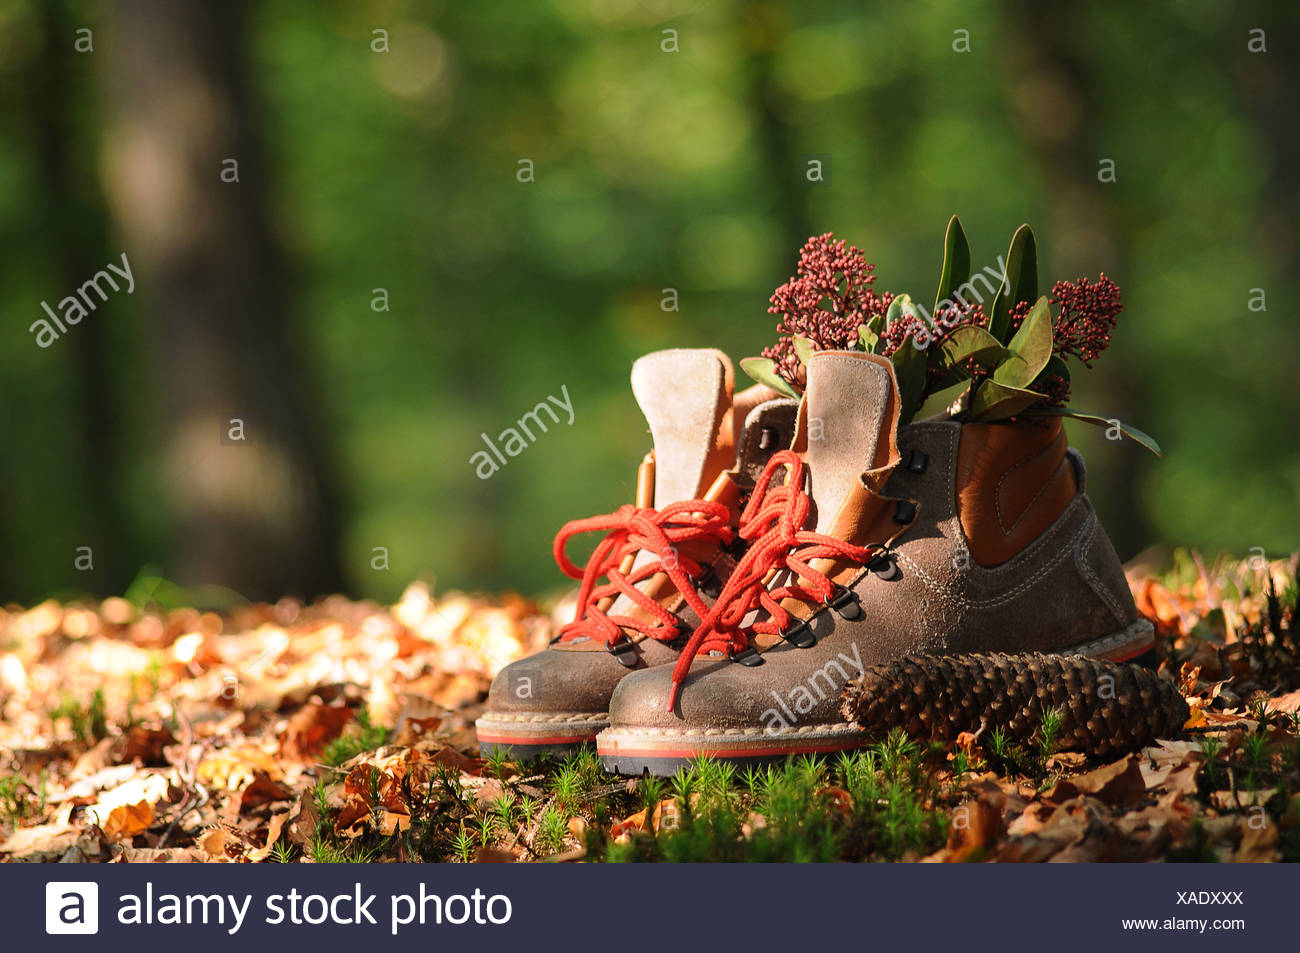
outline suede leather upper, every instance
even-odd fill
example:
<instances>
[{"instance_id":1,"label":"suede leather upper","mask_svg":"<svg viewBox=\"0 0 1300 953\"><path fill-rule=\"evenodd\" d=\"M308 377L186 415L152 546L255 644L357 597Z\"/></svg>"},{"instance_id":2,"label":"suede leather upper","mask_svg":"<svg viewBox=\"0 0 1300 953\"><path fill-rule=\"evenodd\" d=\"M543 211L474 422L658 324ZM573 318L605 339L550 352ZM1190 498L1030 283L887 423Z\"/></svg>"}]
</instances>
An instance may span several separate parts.
<instances>
[{"instance_id":1,"label":"suede leather upper","mask_svg":"<svg viewBox=\"0 0 1300 953\"><path fill-rule=\"evenodd\" d=\"M633 389L653 434L653 503L658 506L703 495L711 487L736 501L739 483L749 482L774 451L788 445L793 435L798 403L759 385L733 396L731 363L722 352L702 349L657 352L637 360L632 371ZM491 683L487 708L490 713L541 719L577 714L604 714L615 685L632 671L598 641L580 639L556 644L538 654L506 666ZM641 669L676 660L677 648L630 632L635 645L623 657ZM698 621L665 574L659 573L639 585L690 626ZM717 550L687 552L689 544L682 551L724 571L730 557ZM642 611L622 597L617 611L631 615ZM649 496L644 486L638 496Z\"/></svg>"},{"instance_id":2,"label":"suede leather upper","mask_svg":"<svg viewBox=\"0 0 1300 953\"><path fill-rule=\"evenodd\" d=\"M762 730L775 721L806 726L839 724L838 690L862 668L914 652L933 653L1059 651L1127 631L1139 619L1119 562L1086 496L1083 464L1076 452L1065 453L1058 419L1027 433L1009 425L990 443L989 432L953 421L917 422L897 431L897 453L879 457L876 449L894 443L890 420L874 413L880 431L868 437L852 427L826 433L822 455L840 453L839 468L856 467L865 481L869 463L895 459L878 494L860 484L843 489L841 501L818 499L818 524L845 539L851 518L861 514L876 538L856 542L888 542L895 569L874 572L855 565L817 566L852 589L862 610L858 619L844 619L827 606L786 605L808 621L818 641L811 648L797 648L775 636L755 637L764 664L751 667L716 658L698 657L682 685L675 711L665 711L671 674L666 667L635 673L621 682L610 703L610 728L693 732ZM1039 519L1044 506L1056 506L1056 513L1008 557L987 568L972 558L959 505L961 498L996 496L1007 472L1033 470L1025 461L1043 460L1039 481L1050 493L1026 485L1007 497L1019 514ZM882 398L879 370L820 351L812 357L798 443L810 436L802 432L815 408L835 404L835 393L862 385ZM966 436L999 449L962 484L959 477L959 451ZM1071 488L1063 507L1051 501L1061 484ZM833 502L839 504L830 522L824 515ZM815 493L819 474L808 477Z\"/></svg>"}]
</instances>

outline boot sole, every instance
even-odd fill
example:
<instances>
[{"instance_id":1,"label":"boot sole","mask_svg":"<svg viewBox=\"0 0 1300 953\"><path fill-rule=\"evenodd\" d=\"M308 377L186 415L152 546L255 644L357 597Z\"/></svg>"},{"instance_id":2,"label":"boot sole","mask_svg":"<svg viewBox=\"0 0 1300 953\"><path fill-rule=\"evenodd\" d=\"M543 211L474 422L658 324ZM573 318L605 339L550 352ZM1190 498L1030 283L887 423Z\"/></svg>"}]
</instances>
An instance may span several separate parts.
<instances>
[{"instance_id":1,"label":"boot sole","mask_svg":"<svg viewBox=\"0 0 1300 953\"><path fill-rule=\"evenodd\" d=\"M484 755L499 753L516 760L526 760L543 755L570 754L585 745L593 743L600 731L608 727L609 723L606 713L520 713L500 714L488 712L476 721L476 731L480 753Z\"/></svg>"},{"instance_id":2,"label":"boot sole","mask_svg":"<svg viewBox=\"0 0 1300 953\"><path fill-rule=\"evenodd\" d=\"M1082 656L1115 662L1124 662L1142 655L1154 646L1154 626L1148 619L1141 618L1120 632L1070 648L1061 650L1055 654Z\"/></svg>"},{"instance_id":3,"label":"boot sole","mask_svg":"<svg viewBox=\"0 0 1300 953\"><path fill-rule=\"evenodd\" d=\"M844 723L802 727L763 729L758 728L708 729L606 728L596 739L597 751L602 765L607 771L627 776L639 776L647 772L656 776L668 776L699 758L705 756L742 765L769 763L794 755L836 752L864 747L873 737L855 725ZM1118 662L1126 661L1145 653L1154 643L1154 628L1148 620L1141 619L1120 632L1061 650L1057 654L1078 655Z\"/></svg>"},{"instance_id":4,"label":"boot sole","mask_svg":"<svg viewBox=\"0 0 1300 953\"><path fill-rule=\"evenodd\" d=\"M611 728L601 732L597 740L597 750L601 764L607 771L627 776L639 776L647 772L656 776L668 776L695 760L706 756L740 765L761 764L782 760L791 755L829 753L862 747L870 741L870 736L855 725L822 725L771 730L753 729L718 729L706 730Z\"/></svg>"}]
</instances>

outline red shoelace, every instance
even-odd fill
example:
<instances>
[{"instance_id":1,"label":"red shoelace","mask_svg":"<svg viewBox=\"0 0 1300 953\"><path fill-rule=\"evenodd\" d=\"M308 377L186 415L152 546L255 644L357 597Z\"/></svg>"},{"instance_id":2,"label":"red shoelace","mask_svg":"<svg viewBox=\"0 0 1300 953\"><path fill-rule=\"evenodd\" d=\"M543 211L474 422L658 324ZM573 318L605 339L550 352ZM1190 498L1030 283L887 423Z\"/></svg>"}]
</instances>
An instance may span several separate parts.
<instances>
[{"instance_id":1,"label":"red shoelace","mask_svg":"<svg viewBox=\"0 0 1300 953\"><path fill-rule=\"evenodd\" d=\"M672 712L681 685L698 653L718 651L731 655L748 647L750 633L771 634L784 632L792 616L780 603L790 596L809 602L828 602L837 588L827 577L809 564L817 558L844 558L864 565L881 549L877 546L859 546L804 528L812 504L804 488L804 461L795 453L787 450L776 453L767 463L740 518L740 537L750 543L710 610L686 644L674 668L667 709ZM767 590L763 583L772 569L788 569L794 582ZM740 623L755 608L766 610L766 619L745 629ZM789 469L784 483L773 485L773 479L782 466Z\"/></svg>"},{"instance_id":2,"label":"red shoelace","mask_svg":"<svg viewBox=\"0 0 1300 953\"><path fill-rule=\"evenodd\" d=\"M623 628L636 630L648 637L667 642L679 637L679 620L636 586L660 571L665 573L701 619L709 612L691 581L702 573L702 565L676 549L680 544L694 542L725 544L732 540L731 513L725 504L701 500L673 503L660 510L624 505L611 514L570 521L561 528L555 539L554 556L563 573L581 581L575 620L561 629L560 642L587 636L610 646L624 636ZM570 539L577 534L606 531L582 570L572 563L564 552ZM598 607L603 598L623 594L652 618L607 614ZM625 559L644 550L657 557L625 574L619 570ZM603 576L608 582L596 585Z\"/></svg>"}]
</instances>

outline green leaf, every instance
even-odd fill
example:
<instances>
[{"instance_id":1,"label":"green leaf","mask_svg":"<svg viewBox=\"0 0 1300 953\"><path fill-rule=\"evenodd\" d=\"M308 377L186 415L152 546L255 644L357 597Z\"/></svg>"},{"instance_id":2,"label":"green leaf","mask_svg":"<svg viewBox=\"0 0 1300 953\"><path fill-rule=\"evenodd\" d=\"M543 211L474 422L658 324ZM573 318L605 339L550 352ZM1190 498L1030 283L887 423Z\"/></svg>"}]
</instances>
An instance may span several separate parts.
<instances>
[{"instance_id":1,"label":"green leaf","mask_svg":"<svg viewBox=\"0 0 1300 953\"><path fill-rule=\"evenodd\" d=\"M993 367L1008 358L1011 353L982 327L967 325L956 328L944 337L937 348L931 349L930 358L932 364L941 369L947 370L973 359L982 366Z\"/></svg>"},{"instance_id":2,"label":"green leaf","mask_svg":"<svg viewBox=\"0 0 1300 953\"><path fill-rule=\"evenodd\" d=\"M892 301L885 315L885 328L904 317L919 317L919 313L914 303L907 293L897 295Z\"/></svg>"},{"instance_id":3,"label":"green leaf","mask_svg":"<svg viewBox=\"0 0 1300 953\"><path fill-rule=\"evenodd\" d=\"M1046 297L1040 297L1025 319L1020 328L1007 346L1011 355L996 368L993 378L996 382L1013 387L1028 387L1040 374L1052 356L1053 343L1051 318Z\"/></svg>"},{"instance_id":4,"label":"green leaf","mask_svg":"<svg viewBox=\"0 0 1300 953\"><path fill-rule=\"evenodd\" d=\"M914 416L914 420L925 420L941 414L947 413L951 405L962 397L969 389L970 384L969 380L965 380L930 394L925 400Z\"/></svg>"},{"instance_id":5,"label":"green leaf","mask_svg":"<svg viewBox=\"0 0 1300 953\"><path fill-rule=\"evenodd\" d=\"M953 214L948 224L944 242L944 259L933 313L937 313L939 304L950 297L954 288L961 286L969 279L971 259L969 246L962 226L958 217Z\"/></svg>"},{"instance_id":6,"label":"green leaf","mask_svg":"<svg viewBox=\"0 0 1300 953\"><path fill-rule=\"evenodd\" d=\"M811 358L813 350L811 343L807 338L800 336L793 336L793 343L794 349L801 363L807 366Z\"/></svg>"},{"instance_id":7,"label":"green leaf","mask_svg":"<svg viewBox=\"0 0 1300 953\"><path fill-rule=\"evenodd\" d=\"M909 317L917 320L927 336L933 336L932 326L921 315L915 304L908 294L899 294L893 299L885 317L884 327L888 328L895 322ZM915 336L909 334L909 340L904 342L909 345Z\"/></svg>"},{"instance_id":8,"label":"green leaf","mask_svg":"<svg viewBox=\"0 0 1300 953\"><path fill-rule=\"evenodd\" d=\"M776 373L775 364L770 358L745 358L740 361L740 369L757 383L762 384L788 397L798 398L798 394L787 381Z\"/></svg>"},{"instance_id":9,"label":"green leaf","mask_svg":"<svg viewBox=\"0 0 1300 953\"><path fill-rule=\"evenodd\" d=\"M875 324L881 320L881 316L877 315L870 324L859 325L859 337L865 351L869 353L875 353L875 349L879 339L878 333L872 329L871 325Z\"/></svg>"},{"instance_id":10,"label":"green leaf","mask_svg":"<svg viewBox=\"0 0 1300 953\"><path fill-rule=\"evenodd\" d=\"M900 426L910 422L923 397L927 375L926 351L918 350L909 341L900 346L891 357L900 391Z\"/></svg>"},{"instance_id":11,"label":"green leaf","mask_svg":"<svg viewBox=\"0 0 1300 953\"><path fill-rule=\"evenodd\" d=\"M1037 297L1037 262L1035 237L1029 225L1023 223L1013 235L1004 263L1004 280L997 293L990 311L990 331L1000 341L1006 341L1010 331L1010 309L1021 301L1034 301Z\"/></svg>"},{"instance_id":12,"label":"green leaf","mask_svg":"<svg viewBox=\"0 0 1300 953\"><path fill-rule=\"evenodd\" d=\"M975 421L995 421L1014 416L1045 399L1046 395L1027 389L1004 384L992 379L984 381L972 396L968 410L968 419Z\"/></svg>"},{"instance_id":13,"label":"green leaf","mask_svg":"<svg viewBox=\"0 0 1300 953\"><path fill-rule=\"evenodd\" d=\"M1158 456L1162 456L1162 452L1157 442L1150 436L1137 428L1113 418L1106 418L1095 415L1082 413L1066 408L1047 407L1035 410L1031 416L1058 416L1072 418L1095 426L1118 429L1121 434L1130 438Z\"/></svg>"}]
</instances>

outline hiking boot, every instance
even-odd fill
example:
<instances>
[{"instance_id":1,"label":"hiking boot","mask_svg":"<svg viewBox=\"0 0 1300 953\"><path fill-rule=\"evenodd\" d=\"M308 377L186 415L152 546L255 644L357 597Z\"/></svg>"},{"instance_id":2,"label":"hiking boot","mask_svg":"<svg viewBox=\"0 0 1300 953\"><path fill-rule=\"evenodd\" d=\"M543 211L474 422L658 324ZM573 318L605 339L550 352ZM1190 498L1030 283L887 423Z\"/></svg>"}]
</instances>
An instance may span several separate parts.
<instances>
[{"instance_id":1,"label":"hiking boot","mask_svg":"<svg viewBox=\"0 0 1300 953\"><path fill-rule=\"evenodd\" d=\"M1120 660L1139 654L1152 644L1152 626L1137 613L1122 567L1086 495L1083 460L1067 443L1058 417L1005 424L967 424L942 418L898 427L898 387L889 361L867 353L823 351L812 356L793 449L771 458L740 518L739 532L748 547L703 624L697 628L675 665L634 673L620 683L610 703L610 725L596 741L604 767L625 774L667 774L701 754L731 761L760 761L798 753L850 749L867 743L863 729L842 719L838 706L841 689L867 667L912 653L1053 652Z\"/></svg>"},{"instance_id":2,"label":"hiking boot","mask_svg":"<svg viewBox=\"0 0 1300 953\"><path fill-rule=\"evenodd\" d=\"M649 424L654 446L638 471L636 502L608 515L570 522L556 535L555 558L567 576L580 580L575 620L562 628L547 650L504 667L492 682L486 711L476 724L481 751L505 749L514 759L567 751L593 739L607 724L608 700L620 680L635 671L675 661L691 629L706 614L736 558L724 548L732 543L742 494L775 452L790 445L798 403L760 385L733 396L734 374L730 360L718 350L682 350L655 352L636 361L631 374L633 392ZM583 569L571 564L565 551L569 539L584 532L606 532Z\"/></svg>"}]
</instances>

